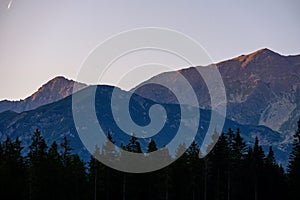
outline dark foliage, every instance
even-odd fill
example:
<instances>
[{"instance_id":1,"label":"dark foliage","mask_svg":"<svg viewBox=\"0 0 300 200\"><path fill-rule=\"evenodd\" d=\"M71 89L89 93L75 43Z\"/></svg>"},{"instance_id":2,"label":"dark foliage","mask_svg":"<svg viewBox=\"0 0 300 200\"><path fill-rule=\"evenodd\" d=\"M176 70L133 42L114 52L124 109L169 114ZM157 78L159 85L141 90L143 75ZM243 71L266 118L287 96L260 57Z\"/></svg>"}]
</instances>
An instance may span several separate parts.
<instances>
[{"instance_id":1,"label":"dark foliage","mask_svg":"<svg viewBox=\"0 0 300 200\"><path fill-rule=\"evenodd\" d=\"M300 189L299 191L300 183L300 120L299 118L298 124L298 128L295 133L294 136L293 148L291 153L290 156L289 164L288 168L289 188L290 189L289 193L291 197L291 199L296 200L300 199Z\"/></svg>"},{"instance_id":2,"label":"dark foliage","mask_svg":"<svg viewBox=\"0 0 300 200\"><path fill-rule=\"evenodd\" d=\"M109 162L122 162L122 156L114 148L112 135L108 133L108 142L100 148L96 146L94 154L88 163L84 163L77 155L72 154L72 149L66 136L60 146L54 141L49 148L38 129L34 132L28 154L24 157L21 152L23 148L19 139L13 141L9 138L0 145L0 187L1 199L23 199L27 200L44 199L65 199L103 199L108 200L112 199L135 200L141 199L162 200L179 200L183 199L192 200L200 199L209 200L232 200L299 199L299 194L297 189L299 185L300 135L300 121L295 136L294 147L291 155L288 174L285 174L283 168L276 163L272 146L266 156L256 136L254 146L247 146L241 137L239 128L235 131L229 129L227 133L222 133L217 143L211 151L205 158L199 159L200 149L197 143L193 142L186 152L184 144L180 145L177 150L177 155L182 154L173 164L155 172L140 174L125 173L114 170L94 159L101 156L109 158ZM143 152L138 139L133 134L129 143L122 146L125 150L137 153ZM154 140L150 140L145 155L158 149ZM164 159L173 159L166 150L161 150Z\"/></svg>"}]
</instances>

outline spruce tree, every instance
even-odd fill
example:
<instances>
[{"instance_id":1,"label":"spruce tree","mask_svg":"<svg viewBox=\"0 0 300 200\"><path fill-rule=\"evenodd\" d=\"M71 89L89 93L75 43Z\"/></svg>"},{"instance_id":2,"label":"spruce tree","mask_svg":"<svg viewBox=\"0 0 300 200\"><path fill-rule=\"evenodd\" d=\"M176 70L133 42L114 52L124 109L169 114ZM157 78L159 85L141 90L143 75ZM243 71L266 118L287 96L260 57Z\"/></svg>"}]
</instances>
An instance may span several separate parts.
<instances>
[{"instance_id":1,"label":"spruce tree","mask_svg":"<svg viewBox=\"0 0 300 200\"><path fill-rule=\"evenodd\" d=\"M177 159L172 165L172 176L173 178L172 183L173 187L174 195L177 199L185 199L187 196L189 192L189 188L185 187L190 184L189 183L191 179L190 178L188 173L187 175L187 157L186 148L185 144L179 144L176 150L175 154L175 158Z\"/></svg>"},{"instance_id":2,"label":"spruce tree","mask_svg":"<svg viewBox=\"0 0 300 200\"><path fill-rule=\"evenodd\" d=\"M288 176L289 180L290 196L292 200L300 199L300 192L299 188L300 184L300 118L298 122L298 127L294 135L294 139L293 144L292 151L290 154L290 156L288 168Z\"/></svg>"},{"instance_id":3,"label":"spruce tree","mask_svg":"<svg viewBox=\"0 0 300 200\"><path fill-rule=\"evenodd\" d=\"M151 139L148 145L147 149L147 153L148 153L152 152L157 151L157 147L155 141Z\"/></svg>"},{"instance_id":4,"label":"spruce tree","mask_svg":"<svg viewBox=\"0 0 300 200\"><path fill-rule=\"evenodd\" d=\"M2 146L1 143L0 171L0 191L2 199L23 199L27 197L27 182L26 169L23 158L21 154L22 149L20 141L18 137L13 143L9 137L8 137Z\"/></svg>"},{"instance_id":5,"label":"spruce tree","mask_svg":"<svg viewBox=\"0 0 300 200\"><path fill-rule=\"evenodd\" d=\"M65 137L64 135L63 140L60 145L61 149L61 155L63 168L62 171L62 176L63 188L64 194L63 194L65 199L69 199L72 198L73 194L74 194L72 190L72 185L67 183L72 183L72 179L73 179L72 175L71 166L72 155L71 153L72 149L70 145L70 143L66 136Z\"/></svg>"},{"instance_id":6,"label":"spruce tree","mask_svg":"<svg viewBox=\"0 0 300 200\"><path fill-rule=\"evenodd\" d=\"M141 146L137 138L133 133L129 141L129 144L126 145L126 150L130 152L137 153L142 153Z\"/></svg>"},{"instance_id":7,"label":"spruce tree","mask_svg":"<svg viewBox=\"0 0 300 200\"><path fill-rule=\"evenodd\" d=\"M101 158L105 160L108 164L113 164L119 161L119 154L116 149L115 145L115 141L114 141L110 132L108 134L107 140L102 146L101 151L101 155L100 153Z\"/></svg>"},{"instance_id":8,"label":"spruce tree","mask_svg":"<svg viewBox=\"0 0 300 200\"><path fill-rule=\"evenodd\" d=\"M262 198L265 199L285 199L286 197L287 190L286 189L286 183L284 173L282 168L278 166L278 165L275 158L274 152L272 146L271 147L270 145L268 154L265 159L265 165L263 169L262 178L263 178L262 183L263 183L261 187Z\"/></svg>"},{"instance_id":9,"label":"spruce tree","mask_svg":"<svg viewBox=\"0 0 300 200\"><path fill-rule=\"evenodd\" d=\"M30 146L29 147L28 159L29 163L29 198L34 200L37 199L46 199L48 198L47 193L48 189L47 186L47 182L48 176L50 176L47 171L48 164L47 161L47 145L41 133L38 129L36 129L32 137L32 142Z\"/></svg>"},{"instance_id":10,"label":"spruce tree","mask_svg":"<svg viewBox=\"0 0 300 200\"><path fill-rule=\"evenodd\" d=\"M67 170L69 171L71 176L70 176L68 181L66 182L69 183L70 188L69 186L68 188L70 193L69 199L76 200L81 200L86 198L87 182L87 178L85 164L80 158L78 155L74 154L71 155L71 160L70 165L69 165Z\"/></svg>"},{"instance_id":11,"label":"spruce tree","mask_svg":"<svg viewBox=\"0 0 300 200\"><path fill-rule=\"evenodd\" d=\"M90 193L90 197L88 198L96 200L99 199L103 199L104 195L104 189L103 189L105 184L104 181L104 172L102 164L96 159L100 157L100 149L96 144L95 149L95 150L89 161L88 166L89 171L88 178L89 187L91 192Z\"/></svg>"},{"instance_id":12,"label":"spruce tree","mask_svg":"<svg viewBox=\"0 0 300 200\"><path fill-rule=\"evenodd\" d=\"M245 163L247 151L247 146L243 140L243 139L240 134L240 129L238 128L235 133L232 142L231 151L230 166L230 170L228 174L228 185L227 198L230 199L242 199L244 195L244 187L243 187L246 183L245 176L243 175L247 173L247 171L243 168L245 167Z\"/></svg>"},{"instance_id":13,"label":"spruce tree","mask_svg":"<svg viewBox=\"0 0 300 200\"><path fill-rule=\"evenodd\" d=\"M163 185L163 179L160 180L158 176L157 176L159 172L150 172L152 173L147 173L143 175L145 186L144 191L145 189L145 199L159 199L161 192L160 190L162 185ZM145 158L151 161L149 162L155 162L154 158L152 157L150 153L158 150L155 141L151 139L147 147L147 158Z\"/></svg>"},{"instance_id":14,"label":"spruce tree","mask_svg":"<svg viewBox=\"0 0 300 200\"><path fill-rule=\"evenodd\" d=\"M262 177L263 173L264 161L265 157L264 152L262 148L259 144L259 141L257 136L256 135L255 140L252 156L251 170L253 177L253 181L252 179L253 185L253 190L254 200L256 200L260 199L262 191L263 191L262 187L263 187Z\"/></svg>"},{"instance_id":15,"label":"spruce tree","mask_svg":"<svg viewBox=\"0 0 300 200\"><path fill-rule=\"evenodd\" d=\"M277 164L274 156L274 152L272 146L270 146L269 149L268 156L267 154L266 161L266 166L270 167L278 165Z\"/></svg>"},{"instance_id":16,"label":"spruce tree","mask_svg":"<svg viewBox=\"0 0 300 200\"><path fill-rule=\"evenodd\" d=\"M121 190L121 186L120 181L121 183L120 177L120 173L117 172L113 169L107 166L100 163L100 165L102 168L103 172L102 177L104 182L104 186L102 187L104 190L104 199L119 199L121 194L114 192L116 189ZM102 146L101 157L107 162L109 166L113 165L113 166L120 162L120 155L118 151L116 149L115 142L110 131L109 133L108 131L107 140Z\"/></svg>"},{"instance_id":17,"label":"spruce tree","mask_svg":"<svg viewBox=\"0 0 300 200\"><path fill-rule=\"evenodd\" d=\"M127 199L139 199L143 198L143 193L145 190L145 184L143 184L143 178L144 178L142 174L124 173L123 174L123 187L122 185L123 193L123 197ZM125 150L132 153L137 153L142 155L142 151L140 143L137 137L133 134L132 134L128 144L124 147ZM121 162L124 162L128 161L128 159L122 155L121 156ZM141 188L137 191L136 188ZM125 159L125 161L122 161L122 159ZM134 163L128 163L131 165Z\"/></svg>"},{"instance_id":18,"label":"spruce tree","mask_svg":"<svg viewBox=\"0 0 300 200\"><path fill-rule=\"evenodd\" d=\"M33 136L32 137L32 142L30 146L29 147L30 150L28 156L30 160L34 165L35 162L39 162L46 158L47 154L47 148L48 148L46 143L41 133L38 129L36 129Z\"/></svg>"},{"instance_id":19,"label":"spruce tree","mask_svg":"<svg viewBox=\"0 0 300 200\"><path fill-rule=\"evenodd\" d=\"M228 186L228 170L229 164L230 146L228 140L228 139L225 133L222 133L219 139L209 156L212 163L211 166L210 170L211 176L211 180L209 184L210 185L210 189L208 194L211 195L211 198L220 199L225 199L227 198Z\"/></svg>"},{"instance_id":20,"label":"spruce tree","mask_svg":"<svg viewBox=\"0 0 300 200\"><path fill-rule=\"evenodd\" d=\"M202 187L203 179L201 171L203 170L203 164L199 158L199 156L200 150L198 145L194 140L186 152L187 156L187 165L189 166L187 170L189 174L191 180L189 181L189 185L185 186L188 187L190 189L189 194L191 199L193 200L198 199L201 197Z\"/></svg>"},{"instance_id":21,"label":"spruce tree","mask_svg":"<svg viewBox=\"0 0 300 200\"><path fill-rule=\"evenodd\" d=\"M63 170L62 158L60 154L59 155L58 147L57 143L54 141L50 147L48 151L47 159L48 167L47 173L49 174L47 182L48 182L48 195L49 199L54 199L52 200L58 199L62 197L64 191L62 190L63 182L62 176L63 176L62 170Z\"/></svg>"},{"instance_id":22,"label":"spruce tree","mask_svg":"<svg viewBox=\"0 0 300 200\"><path fill-rule=\"evenodd\" d=\"M72 149L70 145L70 143L66 136L64 136L63 139L62 143L60 145L62 149L62 160L63 164L65 167L70 164L69 161L70 163L71 155L70 157Z\"/></svg>"},{"instance_id":23,"label":"spruce tree","mask_svg":"<svg viewBox=\"0 0 300 200\"><path fill-rule=\"evenodd\" d=\"M238 161L239 160L243 160L245 155L247 152L247 146L243 140L243 139L240 134L240 129L238 128L235 135L234 135L232 148L233 154L234 157L232 158Z\"/></svg>"}]
</instances>

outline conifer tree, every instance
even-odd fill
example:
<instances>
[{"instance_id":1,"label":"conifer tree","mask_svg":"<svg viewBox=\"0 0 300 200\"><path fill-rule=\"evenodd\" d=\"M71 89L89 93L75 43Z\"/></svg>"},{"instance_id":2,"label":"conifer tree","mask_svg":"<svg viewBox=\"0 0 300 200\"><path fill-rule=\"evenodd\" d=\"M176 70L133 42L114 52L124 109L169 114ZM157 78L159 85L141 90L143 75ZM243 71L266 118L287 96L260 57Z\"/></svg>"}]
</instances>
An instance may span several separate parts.
<instances>
[{"instance_id":1,"label":"conifer tree","mask_svg":"<svg viewBox=\"0 0 300 200\"><path fill-rule=\"evenodd\" d=\"M233 148L229 151L231 151L230 156L231 154L230 163L230 168L228 173L228 177L227 198L229 199L242 199L243 197L243 187L246 183L244 174L247 174L246 170L244 170L244 166L247 152L247 147L240 134L240 130L239 127L233 137L231 148Z\"/></svg>"},{"instance_id":2,"label":"conifer tree","mask_svg":"<svg viewBox=\"0 0 300 200\"><path fill-rule=\"evenodd\" d=\"M26 170L23 158L21 154L23 147L21 147L21 142L18 137L13 143L8 136L3 145L0 144L1 153L0 162L0 193L2 198L7 199L25 199L27 190Z\"/></svg>"},{"instance_id":3,"label":"conifer tree","mask_svg":"<svg viewBox=\"0 0 300 200\"><path fill-rule=\"evenodd\" d=\"M100 156L107 162L110 163L114 163L118 162L120 158L118 157L120 156L115 147L115 142L112 137L111 133L109 132L107 137L107 141L102 145L101 152Z\"/></svg>"},{"instance_id":4,"label":"conifer tree","mask_svg":"<svg viewBox=\"0 0 300 200\"><path fill-rule=\"evenodd\" d=\"M264 152L262 148L259 144L259 141L257 135L255 138L255 141L253 149L252 157L251 170L253 174L253 189L254 199L257 200L259 199L261 195L262 189L261 189L263 185L261 184L262 182L261 180L263 172L264 162L265 157Z\"/></svg>"},{"instance_id":5,"label":"conifer tree","mask_svg":"<svg viewBox=\"0 0 300 200\"><path fill-rule=\"evenodd\" d=\"M70 145L70 143L66 136L64 136L63 139L62 143L60 145L62 149L62 160L64 167L67 167L70 163L69 164L71 157L71 155L70 157L72 149Z\"/></svg>"},{"instance_id":6,"label":"conifer tree","mask_svg":"<svg viewBox=\"0 0 300 200\"><path fill-rule=\"evenodd\" d=\"M203 186L202 185L203 180L201 171L203 170L203 164L199 158L200 149L199 149L198 145L194 140L186 152L187 156L187 165L189 166L187 170L188 171L190 175L190 179L191 179L188 186L186 187L190 188L190 189L189 193L192 200L193 200L197 199L201 197L200 193L203 191L199 189Z\"/></svg>"},{"instance_id":7,"label":"conifer tree","mask_svg":"<svg viewBox=\"0 0 300 200\"><path fill-rule=\"evenodd\" d=\"M62 189L63 184L62 173L63 167L61 155L59 154L58 147L57 143L54 141L51 145L48 151L47 160L48 165L47 168L47 172L49 175L47 180L48 184L48 195L49 199L54 199L52 200L58 199L59 195L60 197L62 196L64 191Z\"/></svg>"},{"instance_id":8,"label":"conifer tree","mask_svg":"<svg viewBox=\"0 0 300 200\"><path fill-rule=\"evenodd\" d=\"M210 158L211 162L212 162L210 172L211 170L211 178L214 182L210 181L210 190L209 194L212 195L212 198L221 199L225 199L226 196L227 198L228 184L228 174L229 158L230 152L228 139L225 133L222 133L218 141L213 149L210 154Z\"/></svg>"},{"instance_id":9,"label":"conifer tree","mask_svg":"<svg viewBox=\"0 0 300 200\"><path fill-rule=\"evenodd\" d=\"M120 181L121 183L121 178L119 177L122 177L119 172L117 172L113 169L107 166L100 164L103 173L102 176L104 182L104 186L101 188L104 188L104 195L103 195L107 200L112 199L119 199L120 195L114 191L117 189L121 190L121 186ZM115 146L115 142L110 131L109 133L108 131L107 140L102 146L101 157L110 165L114 165L120 162L120 155Z\"/></svg>"},{"instance_id":10,"label":"conifer tree","mask_svg":"<svg viewBox=\"0 0 300 200\"><path fill-rule=\"evenodd\" d=\"M95 200L103 198L104 194L104 189L103 191L104 185L104 177L103 179L104 173L103 175L104 171L102 165L102 164L96 159L100 157L100 149L96 144L94 154L92 155L88 164L89 170L88 179L90 191L91 191L90 198Z\"/></svg>"},{"instance_id":11,"label":"conifer tree","mask_svg":"<svg viewBox=\"0 0 300 200\"><path fill-rule=\"evenodd\" d=\"M300 199L300 192L299 188L300 182L300 118L298 122L298 127L294 135L294 139L293 144L292 151L290 154L289 164L288 167L288 176L289 180L290 196L292 200Z\"/></svg>"},{"instance_id":12,"label":"conifer tree","mask_svg":"<svg viewBox=\"0 0 300 200\"><path fill-rule=\"evenodd\" d=\"M47 192L48 190L46 181L49 175L47 171L48 164L47 161L47 145L41 133L38 129L36 129L32 137L32 142L30 146L29 147L28 160L29 158L29 198L34 200L37 199L46 199L47 197Z\"/></svg>"},{"instance_id":13,"label":"conifer tree","mask_svg":"<svg viewBox=\"0 0 300 200\"><path fill-rule=\"evenodd\" d=\"M188 175L187 174L187 157L186 148L185 144L179 144L176 150L175 154L175 158L177 159L172 165L172 173L173 181L172 183L174 187L173 190L175 194L176 199L183 199L188 196L189 188L185 187L189 184L190 179Z\"/></svg>"},{"instance_id":14,"label":"conifer tree","mask_svg":"<svg viewBox=\"0 0 300 200\"><path fill-rule=\"evenodd\" d=\"M73 178L72 175L71 167L72 155L71 153L72 149L70 145L70 143L66 136L65 137L64 135L63 140L60 145L61 149L61 155L63 168L62 171L62 181L65 183L71 183ZM71 184L64 184L63 187L64 194L63 194L66 199L70 199L73 195L72 186Z\"/></svg>"},{"instance_id":15,"label":"conifer tree","mask_svg":"<svg viewBox=\"0 0 300 200\"><path fill-rule=\"evenodd\" d=\"M48 148L46 143L43 137L38 129L36 129L33 136L32 137L32 142L30 146L29 147L30 150L28 156L30 160L34 165L36 163L34 162L39 162L46 158L47 152L47 148Z\"/></svg>"},{"instance_id":16,"label":"conifer tree","mask_svg":"<svg viewBox=\"0 0 300 200\"><path fill-rule=\"evenodd\" d=\"M129 144L126 145L126 150L130 152L137 153L142 153L141 146L137 138L133 133L129 141Z\"/></svg>"},{"instance_id":17,"label":"conifer tree","mask_svg":"<svg viewBox=\"0 0 300 200\"><path fill-rule=\"evenodd\" d=\"M74 154L71 155L71 160L70 165L67 170L69 171L71 176L70 176L68 181L67 179L67 183L70 183L68 188L70 192L68 193L70 194L69 199L76 200L86 199L85 198L87 187L87 181L85 164L80 158L78 155Z\"/></svg>"},{"instance_id":18,"label":"conifer tree","mask_svg":"<svg viewBox=\"0 0 300 200\"><path fill-rule=\"evenodd\" d=\"M150 172L152 173L147 173L143 176L145 184L145 193L147 194L145 197L145 199L159 199L159 193L161 193L160 189L159 185L160 187L163 183L162 182L157 175L159 173L157 172ZM152 161L150 162L155 162L155 161L151 155L151 154L148 153L154 152L158 150L156 145L155 141L151 139L147 147L147 159L150 160Z\"/></svg>"},{"instance_id":19,"label":"conifer tree","mask_svg":"<svg viewBox=\"0 0 300 200\"><path fill-rule=\"evenodd\" d=\"M272 146L270 146L269 149L268 156L267 154L266 160L266 164L268 167L272 167L276 165L277 165L274 155L274 152Z\"/></svg>"},{"instance_id":20,"label":"conifer tree","mask_svg":"<svg viewBox=\"0 0 300 200\"><path fill-rule=\"evenodd\" d=\"M148 145L147 149L147 153L153 152L158 150L156 145L155 141L151 139Z\"/></svg>"},{"instance_id":21,"label":"conifer tree","mask_svg":"<svg viewBox=\"0 0 300 200\"><path fill-rule=\"evenodd\" d=\"M233 155L234 156L233 159L238 160L243 160L245 155L247 151L247 146L243 140L243 139L240 134L240 129L238 128L235 135L233 139L233 143L232 147Z\"/></svg>"}]
</instances>

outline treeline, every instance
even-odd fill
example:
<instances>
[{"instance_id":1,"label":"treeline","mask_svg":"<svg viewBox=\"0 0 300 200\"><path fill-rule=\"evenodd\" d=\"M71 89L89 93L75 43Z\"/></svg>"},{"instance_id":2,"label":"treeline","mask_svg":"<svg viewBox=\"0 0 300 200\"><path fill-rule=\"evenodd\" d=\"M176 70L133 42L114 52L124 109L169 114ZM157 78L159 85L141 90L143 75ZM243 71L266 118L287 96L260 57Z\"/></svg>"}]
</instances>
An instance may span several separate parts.
<instances>
[{"instance_id":1,"label":"treeline","mask_svg":"<svg viewBox=\"0 0 300 200\"><path fill-rule=\"evenodd\" d=\"M78 155L72 154L72 149L66 137L60 145L54 142L48 147L40 132L36 130L32 137L32 141L26 156L22 156L23 148L19 139L13 141L8 138L0 146L0 199L49 200L68 199L77 200L99 199L112 200L136 200L141 199L148 200L194 200L198 199L211 200L234 200L299 199L300 167L300 121L299 121L287 174L276 162L272 148L265 154L256 137L253 147L248 147L244 142L239 130L234 131L230 129L226 133L222 133L212 151L204 159L199 159L200 148L195 141L180 158L166 168L153 172L140 174L126 173L114 170L102 164L92 157L88 163L83 162ZM104 154L116 159L121 162L123 157L117 153L112 146L104 145L101 149L96 147L95 152L98 156ZM133 152L142 152L138 139L132 136L128 144L123 146L124 149ZM153 139L148 146L147 152L157 151L157 147ZM184 148L184 144L178 147L176 154L180 154ZM164 154L167 158L172 159L170 155ZM110 133L108 139L113 142Z\"/></svg>"}]
</instances>

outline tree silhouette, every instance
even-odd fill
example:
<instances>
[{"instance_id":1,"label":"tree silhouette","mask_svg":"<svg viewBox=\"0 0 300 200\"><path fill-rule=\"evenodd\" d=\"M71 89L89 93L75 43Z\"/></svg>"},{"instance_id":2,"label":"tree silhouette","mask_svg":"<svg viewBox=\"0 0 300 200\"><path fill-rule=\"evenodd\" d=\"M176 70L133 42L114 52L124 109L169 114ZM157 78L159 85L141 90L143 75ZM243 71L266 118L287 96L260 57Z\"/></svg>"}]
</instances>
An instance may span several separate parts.
<instances>
[{"instance_id":1,"label":"tree silhouette","mask_svg":"<svg viewBox=\"0 0 300 200\"><path fill-rule=\"evenodd\" d=\"M24 199L26 196L27 182L27 178L26 169L24 164L24 160L21 154L22 149L20 141L18 137L13 143L9 137L8 136L3 145L0 145L0 190L1 198L6 199Z\"/></svg>"},{"instance_id":2,"label":"tree silhouette","mask_svg":"<svg viewBox=\"0 0 300 200\"><path fill-rule=\"evenodd\" d=\"M299 173L299 158L300 122L296 132L287 175L284 172L283 168L276 163L276 154L271 146L266 157L257 136L253 146L247 146L243 140L239 128L235 131L231 129L221 134L215 146L206 157L199 159L200 149L197 142L193 142L187 149L184 144L179 145L176 152L177 160L165 168L149 173L139 174L119 172L104 165L95 158L107 155L111 159L120 162L127 162L115 149L112 134L108 133L108 139L101 148L96 145L94 155L87 164L81 160L79 156L73 153L69 140L65 136L60 147L55 141L51 144L49 149L40 131L36 130L33 135L31 144L27 147L23 147L19 138L12 140L8 138L0 144L0 185L1 199L23 199L27 200L43 199L47 200L84 199L128 199L132 200L147 199L156 199L173 200L182 199L193 200L198 199L213 200L218 199L222 200L289 199L298 199ZM144 159L151 159L150 152L159 153L158 161L172 161L167 148L163 147L159 148L154 140L150 139ZM139 139L133 135L123 148L143 155Z\"/></svg>"},{"instance_id":3,"label":"tree silhouette","mask_svg":"<svg viewBox=\"0 0 300 200\"><path fill-rule=\"evenodd\" d=\"M294 135L293 147L290 156L288 168L289 185L290 191L290 195L291 199L300 199L300 193L299 189L300 181L300 118L298 122L298 127Z\"/></svg>"}]
</instances>

